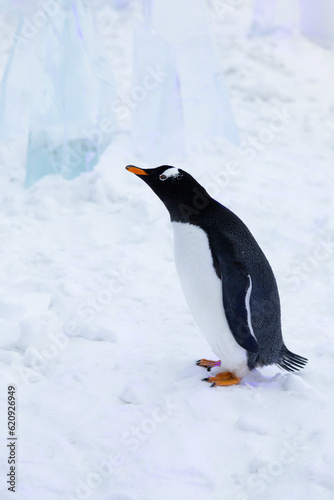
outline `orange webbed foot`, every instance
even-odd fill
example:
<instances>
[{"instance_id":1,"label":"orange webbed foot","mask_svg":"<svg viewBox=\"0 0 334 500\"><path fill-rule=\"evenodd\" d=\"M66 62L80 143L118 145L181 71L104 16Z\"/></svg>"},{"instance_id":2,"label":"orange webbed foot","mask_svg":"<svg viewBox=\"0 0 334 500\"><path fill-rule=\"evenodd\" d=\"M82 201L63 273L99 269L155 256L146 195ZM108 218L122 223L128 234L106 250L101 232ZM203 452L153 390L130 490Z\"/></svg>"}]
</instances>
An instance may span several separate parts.
<instances>
[{"instance_id":1,"label":"orange webbed foot","mask_svg":"<svg viewBox=\"0 0 334 500\"><path fill-rule=\"evenodd\" d=\"M207 369L207 371L211 371L211 368L222 365L221 364L221 361L214 361L203 359L201 359L196 362L197 367L198 365Z\"/></svg>"},{"instance_id":2,"label":"orange webbed foot","mask_svg":"<svg viewBox=\"0 0 334 500\"><path fill-rule=\"evenodd\" d=\"M213 377L208 377L201 380L209 382L211 383L211 387L220 386L228 386L240 384L241 378L234 375L233 373L229 372L220 372Z\"/></svg>"}]
</instances>

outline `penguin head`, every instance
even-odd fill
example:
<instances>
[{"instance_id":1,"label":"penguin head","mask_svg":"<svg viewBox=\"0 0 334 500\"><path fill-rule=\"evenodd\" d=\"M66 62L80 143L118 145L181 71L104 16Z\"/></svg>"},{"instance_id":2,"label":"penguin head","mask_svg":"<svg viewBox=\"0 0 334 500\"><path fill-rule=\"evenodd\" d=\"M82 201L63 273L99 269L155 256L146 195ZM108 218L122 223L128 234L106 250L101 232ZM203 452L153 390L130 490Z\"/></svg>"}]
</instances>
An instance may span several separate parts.
<instances>
[{"instance_id":1,"label":"penguin head","mask_svg":"<svg viewBox=\"0 0 334 500\"><path fill-rule=\"evenodd\" d=\"M189 222L197 218L201 213L210 203L212 199L203 187L188 173L181 169L166 165L160 166L156 168L146 169L139 168L129 164L126 169L140 177L155 193L165 205L169 212L172 221Z\"/></svg>"}]
</instances>

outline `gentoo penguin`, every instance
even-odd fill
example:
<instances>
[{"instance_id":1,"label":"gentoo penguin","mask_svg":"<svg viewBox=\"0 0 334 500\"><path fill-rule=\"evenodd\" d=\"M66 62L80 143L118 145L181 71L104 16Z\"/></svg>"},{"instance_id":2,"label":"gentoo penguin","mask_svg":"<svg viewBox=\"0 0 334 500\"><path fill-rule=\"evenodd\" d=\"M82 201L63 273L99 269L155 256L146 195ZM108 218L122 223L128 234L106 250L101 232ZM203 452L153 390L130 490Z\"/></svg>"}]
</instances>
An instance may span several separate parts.
<instances>
[{"instance_id":1,"label":"gentoo penguin","mask_svg":"<svg viewBox=\"0 0 334 500\"><path fill-rule=\"evenodd\" d=\"M214 376L203 379L215 385L224 386L238 384L247 373L255 368L275 364L288 371L300 370L307 363L307 359L289 351L284 344L281 331L280 306L279 295L275 277L267 259L246 225L231 211L212 198L202 186L188 173L183 170L167 165L149 169L143 169L130 165L125 168L140 177L155 193L165 205L169 212L174 232L174 245L176 266L187 303L197 323L219 361L199 360L197 365L210 369L218 365L224 370Z\"/></svg>"}]
</instances>

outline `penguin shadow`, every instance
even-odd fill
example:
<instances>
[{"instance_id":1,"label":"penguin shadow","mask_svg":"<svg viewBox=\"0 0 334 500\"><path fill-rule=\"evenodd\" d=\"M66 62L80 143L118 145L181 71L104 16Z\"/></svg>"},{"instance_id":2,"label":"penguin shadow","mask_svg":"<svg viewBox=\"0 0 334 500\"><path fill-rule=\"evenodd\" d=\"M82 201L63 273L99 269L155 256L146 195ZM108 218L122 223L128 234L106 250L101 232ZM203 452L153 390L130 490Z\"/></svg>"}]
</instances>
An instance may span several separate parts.
<instances>
[{"instance_id":1,"label":"penguin shadow","mask_svg":"<svg viewBox=\"0 0 334 500\"><path fill-rule=\"evenodd\" d=\"M275 368L269 366L260 369L256 369L245 376L242 380L240 385L249 386L255 388L264 388L271 389L274 391L283 391L298 396L307 397L316 389L306 380L303 372L295 372L291 373L277 372Z\"/></svg>"},{"instance_id":2,"label":"penguin shadow","mask_svg":"<svg viewBox=\"0 0 334 500\"><path fill-rule=\"evenodd\" d=\"M273 384L280 385L282 384L287 374L279 373L275 372L275 370L270 370L261 371L256 369L244 376L239 385L242 386L250 386L255 387ZM213 368L209 371L198 366L195 364L189 363L179 371L176 374L176 380L191 379L195 382L197 381L202 383L203 377L213 377L223 370L219 367Z\"/></svg>"},{"instance_id":3,"label":"penguin shadow","mask_svg":"<svg viewBox=\"0 0 334 500\"><path fill-rule=\"evenodd\" d=\"M293 378L295 374L290 374L281 372L277 372L277 369L273 367L266 367L259 369L255 369L244 376L240 382L239 386L263 387L273 388L286 390L285 386L287 385L289 378ZM218 373L222 371L221 367L216 367L208 371L202 368L199 370L200 367L189 365L177 374L182 378L194 377L195 375L200 376L207 373L204 377L216 376ZM202 382L203 377L199 378Z\"/></svg>"},{"instance_id":4,"label":"penguin shadow","mask_svg":"<svg viewBox=\"0 0 334 500\"><path fill-rule=\"evenodd\" d=\"M255 369L244 376L240 384L241 385L247 385L255 387L266 385L271 385L275 384L281 385L286 375L282 373L272 373L274 374L264 373L257 369Z\"/></svg>"}]
</instances>

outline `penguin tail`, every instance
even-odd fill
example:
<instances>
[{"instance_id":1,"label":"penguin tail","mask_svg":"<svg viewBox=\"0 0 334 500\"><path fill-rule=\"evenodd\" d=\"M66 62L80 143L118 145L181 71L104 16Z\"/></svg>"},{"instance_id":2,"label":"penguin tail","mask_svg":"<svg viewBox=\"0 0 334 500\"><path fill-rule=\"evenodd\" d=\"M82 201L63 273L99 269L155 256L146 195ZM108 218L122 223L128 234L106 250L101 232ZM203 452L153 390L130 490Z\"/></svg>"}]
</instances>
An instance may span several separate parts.
<instances>
[{"instance_id":1,"label":"penguin tail","mask_svg":"<svg viewBox=\"0 0 334 500\"><path fill-rule=\"evenodd\" d=\"M281 368L287 371L291 372L298 371L304 368L308 361L308 359L293 353L287 349L285 345L283 344L280 354L280 359L276 364Z\"/></svg>"}]
</instances>

